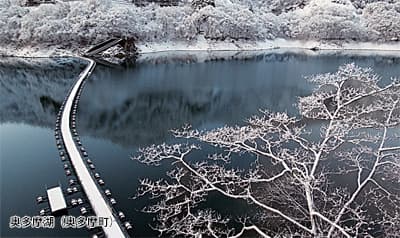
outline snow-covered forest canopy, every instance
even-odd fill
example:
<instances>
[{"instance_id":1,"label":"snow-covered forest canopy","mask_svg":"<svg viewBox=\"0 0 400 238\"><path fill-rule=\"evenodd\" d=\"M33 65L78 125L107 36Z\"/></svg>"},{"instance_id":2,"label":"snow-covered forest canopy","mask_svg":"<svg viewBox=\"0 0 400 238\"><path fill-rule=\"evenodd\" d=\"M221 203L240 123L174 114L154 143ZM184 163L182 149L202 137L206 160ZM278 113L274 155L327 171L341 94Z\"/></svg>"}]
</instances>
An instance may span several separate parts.
<instances>
[{"instance_id":1,"label":"snow-covered forest canopy","mask_svg":"<svg viewBox=\"0 0 400 238\"><path fill-rule=\"evenodd\" d=\"M176 6L162 7L153 3L142 6L136 6L128 2L105 0L71 1L58 1L54 4L43 4L39 6L29 7L22 6L21 1L7 0L0 0L0 47L9 47L56 46L60 48L73 49L79 46L92 44L110 37L121 37L132 38L139 42L195 41L200 36L208 40L221 41L262 41L279 38L305 40L330 41L385 42L398 41L400 34L400 1L396 0L225 0L203 1L184 1Z\"/></svg>"}]
</instances>

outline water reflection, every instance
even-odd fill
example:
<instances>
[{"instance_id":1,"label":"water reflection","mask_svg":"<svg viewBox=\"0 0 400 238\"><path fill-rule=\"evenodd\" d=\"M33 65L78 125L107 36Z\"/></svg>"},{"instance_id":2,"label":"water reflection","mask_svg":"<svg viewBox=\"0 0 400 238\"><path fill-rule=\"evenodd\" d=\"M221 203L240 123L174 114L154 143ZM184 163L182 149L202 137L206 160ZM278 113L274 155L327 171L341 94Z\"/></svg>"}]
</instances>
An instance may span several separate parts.
<instances>
[{"instance_id":1,"label":"water reflection","mask_svg":"<svg viewBox=\"0 0 400 238\"><path fill-rule=\"evenodd\" d=\"M290 53L277 53L261 54L228 52L203 56L199 53L190 55L182 54L172 57L153 58L146 56L138 65L121 70L102 66L97 67L86 87L79 108L79 122L81 133L110 140L127 148L152 143L161 143L169 134L168 130L190 123L199 128L212 128L220 125L241 123L247 118L262 108L274 111L285 111L293 115L297 113L294 106L298 97L309 94L312 85L305 81L303 76L318 73L336 71L338 66L344 63L355 62L362 66L370 66L386 80L392 76L400 75L400 69L394 65L400 65L400 57L386 56L369 57L365 56L333 55L327 54L314 56ZM54 115L61 103L70 84L83 66L78 60L57 59L37 61L33 61L10 58L0 63L1 82L0 122L20 122L47 127L53 126ZM187 64L186 61L197 61L201 59L205 62ZM247 59L226 61L218 60L231 58ZM169 64L155 64L166 60Z\"/></svg>"},{"instance_id":2,"label":"water reflection","mask_svg":"<svg viewBox=\"0 0 400 238\"><path fill-rule=\"evenodd\" d=\"M143 62L133 68L128 68L124 71L101 67L96 69L92 78L86 85L80 102L79 123L79 131L86 136L81 139L101 170L102 175L112 189L120 205L135 223L135 236L144 236L157 235L147 224L154 224L153 217L139 212L148 203L148 199L131 200L138 186L138 179L143 178L158 179L165 175L165 167L149 167L130 160L128 155L137 153L138 147L144 147L153 143L175 143L169 131L186 123L192 124L196 129L213 128L226 124L239 124L262 108L274 111L286 111L294 116L297 112L294 106L299 96L308 95L313 87L302 76L325 72L335 72L341 64L353 62L362 66L370 66L386 80L393 76L400 76L400 59L391 57L376 57L328 55L310 56L291 54L267 54L240 60L214 60L187 64L184 58L176 58ZM209 202L220 209L238 210L238 204L215 199ZM193 155L191 159L202 158L212 151L203 148L200 154Z\"/></svg>"},{"instance_id":3,"label":"water reflection","mask_svg":"<svg viewBox=\"0 0 400 238\"><path fill-rule=\"evenodd\" d=\"M313 87L302 76L324 72L334 72L341 64L353 62L362 66L370 66L386 80L392 76L400 76L400 58L389 56L370 57L366 56L331 55L318 55L314 56L293 54L269 53L258 55L238 56L232 57L210 56L172 57L167 56L158 59L148 56L137 65L122 70L98 66L84 89L79 108L78 119L78 130L82 136L82 141L106 183L107 187L111 188L120 208L135 225L135 236L144 236L152 234L147 224L152 221L152 217L144 215L138 211L149 201L130 199L138 185L138 179L143 177L160 178L164 172L158 168L150 168L129 160L129 154L134 153L138 147L142 147L152 143L171 142L170 129L189 123L198 128L213 128L226 124L234 124L241 123L262 108L274 111L286 111L293 115L297 112L294 106L299 96L308 95ZM41 187L48 181L58 181L65 182L62 165L56 158L56 150L51 129L54 125L55 113L72 83L82 68L80 61L70 59L46 60L35 61L16 59L9 59L5 61L0 60L0 121L2 138L7 129L8 144L1 140L2 161L6 155L8 162L1 165L15 177L26 173L24 186ZM19 182L8 180L2 178L2 184L8 184L8 201L15 200L6 204L9 208L7 215L25 203L22 211L32 209L34 205L14 198L20 197L34 200L34 190L11 192L14 185L20 186ZM24 147L27 152L17 156L12 153L20 147L21 143L31 143L31 147ZM23 170L13 168L15 163L30 161L30 165ZM47 129L26 133L31 125ZM37 174L43 176L38 183L32 184L32 177L38 178ZM247 60L220 60L234 57ZM59 181L46 176L60 176ZM37 149L47 153L34 153ZM34 139L25 141L20 138ZM50 154L45 148L49 147Z\"/></svg>"},{"instance_id":4,"label":"water reflection","mask_svg":"<svg viewBox=\"0 0 400 238\"><path fill-rule=\"evenodd\" d=\"M75 80L82 68L82 64L78 60L58 58L56 59L33 59L5 58L0 60L0 93L1 97L0 106L0 123L11 122L23 123L45 127L53 126L56 112L61 104L69 88Z\"/></svg>"},{"instance_id":5,"label":"water reflection","mask_svg":"<svg viewBox=\"0 0 400 238\"><path fill-rule=\"evenodd\" d=\"M89 236L88 232L84 229L62 229L58 219L56 220L55 229L36 229L32 228L20 229L9 229L9 219L11 215L25 216L23 215L34 216L39 214L39 210L44 208L45 204L36 205L36 196L45 194L46 187L61 185L64 189L68 186L58 154L55 143L53 127L55 122L55 113L80 70L80 62L72 59L34 59L0 58L0 142L1 220L1 229L0 237L66 237ZM70 211L70 214L77 215L76 211Z\"/></svg>"},{"instance_id":6,"label":"water reflection","mask_svg":"<svg viewBox=\"0 0 400 238\"><path fill-rule=\"evenodd\" d=\"M179 127L186 123L190 123L197 128L212 128L226 124L240 124L248 117L258 112L260 108L276 111L285 111L293 115L297 113L295 105L299 96L309 95L312 85L305 80L303 76L323 72L333 72L344 63L355 62L360 65L372 67L387 80L391 76L400 75L400 70L392 65L400 65L400 58L390 57L380 57L372 58L361 56L332 56L328 55L312 56L293 54L268 54L255 56L246 60L220 61L211 61L189 64L184 63L186 58L171 58L168 64L153 64L152 60L126 70L98 67L85 89L80 108L80 118L83 132L87 134L109 139L118 144L131 148L151 143L162 143L169 134L169 129Z\"/></svg>"}]
</instances>

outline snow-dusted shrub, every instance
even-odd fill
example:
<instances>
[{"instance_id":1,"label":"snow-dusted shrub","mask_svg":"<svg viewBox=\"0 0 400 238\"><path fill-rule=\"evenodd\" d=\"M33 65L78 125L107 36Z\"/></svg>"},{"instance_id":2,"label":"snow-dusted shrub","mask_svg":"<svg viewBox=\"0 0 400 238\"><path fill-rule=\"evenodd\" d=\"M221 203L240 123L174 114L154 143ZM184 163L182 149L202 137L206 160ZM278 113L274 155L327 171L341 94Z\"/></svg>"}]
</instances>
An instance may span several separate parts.
<instances>
[{"instance_id":1,"label":"snow-dusted shrub","mask_svg":"<svg viewBox=\"0 0 400 238\"><path fill-rule=\"evenodd\" d=\"M303 9L299 9L287 15L290 20L291 33L293 38L304 39L327 40L360 40L362 41L367 40L368 35L366 30L360 23L361 21L360 16L356 15L354 6L349 1L339 1L333 2L330 0L313 0Z\"/></svg>"},{"instance_id":2,"label":"snow-dusted shrub","mask_svg":"<svg viewBox=\"0 0 400 238\"><path fill-rule=\"evenodd\" d=\"M384 41L400 39L400 1L394 4L390 4L385 2L376 3L368 4L364 10L362 15L364 19L366 27L372 31L377 32L378 36L377 38Z\"/></svg>"}]
</instances>

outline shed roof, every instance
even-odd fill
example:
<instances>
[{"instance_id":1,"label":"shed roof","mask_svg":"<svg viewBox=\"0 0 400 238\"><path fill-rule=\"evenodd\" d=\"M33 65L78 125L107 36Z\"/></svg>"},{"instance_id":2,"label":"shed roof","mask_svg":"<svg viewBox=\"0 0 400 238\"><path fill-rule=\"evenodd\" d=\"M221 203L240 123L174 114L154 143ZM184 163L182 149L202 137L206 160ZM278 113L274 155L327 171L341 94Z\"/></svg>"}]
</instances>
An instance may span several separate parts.
<instances>
[{"instance_id":1,"label":"shed roof","mask_svg":"<svg viewBox=\"0 0 400 238\"><path fill-rule=\"evenodd\" d=\"M67 208L66 202L60 186L59 186L47 190L47 193L50 206L52 214L53 213L62 210L66 208Z\"/></svg>"}]
</instances>

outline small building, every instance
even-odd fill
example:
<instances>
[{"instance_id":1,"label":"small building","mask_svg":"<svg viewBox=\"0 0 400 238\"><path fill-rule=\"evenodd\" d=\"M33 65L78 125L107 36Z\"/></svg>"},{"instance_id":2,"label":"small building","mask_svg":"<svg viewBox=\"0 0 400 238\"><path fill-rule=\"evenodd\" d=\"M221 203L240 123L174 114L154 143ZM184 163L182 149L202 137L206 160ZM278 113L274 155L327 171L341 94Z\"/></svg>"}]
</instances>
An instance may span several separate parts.
<instances>
[{"instance_id":1,"label":"small building","mask_svg":"<svg viewBox=\"0 0 400 238\"><path fill-rule=\"evenodd\" d=\"M56 213L61 212L66 209L67 209L67 205L61 188L59 185L58 187L54 187L47 190L47 195L50 207L51 212L52 214Z\"/></svg>"}]
</instances>

